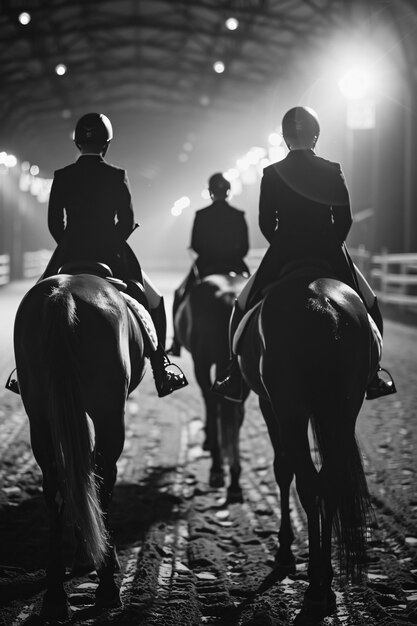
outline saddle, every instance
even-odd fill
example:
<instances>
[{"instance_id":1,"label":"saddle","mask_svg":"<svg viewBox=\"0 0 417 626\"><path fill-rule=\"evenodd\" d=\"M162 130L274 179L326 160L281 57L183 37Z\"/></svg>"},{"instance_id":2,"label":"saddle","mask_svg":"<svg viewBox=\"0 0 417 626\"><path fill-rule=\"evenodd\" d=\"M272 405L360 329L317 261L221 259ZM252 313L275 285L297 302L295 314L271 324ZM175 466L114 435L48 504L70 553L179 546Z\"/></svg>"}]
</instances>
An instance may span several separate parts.
<instances>
[{"instance_id":1,"label":"saddle","mask_svg":"<svg viewBox=\"0 0 417 626\"><path fill-rule=\"evenodd\" d=\"M289 276L305 276L307 267L311 273L327 271L328 275L327 278L331 278L338 280L335 276L329 264L324 261L313 259L301 259L287 263L282 269L279 275L278 279L267 285L261 292L261 299L256 303L246 312L238 325L233 337L233 343L232 347L233 353L238 354L242 337L246 327L249 321L255 313L263 304L265 298L275 287ZM367 311L370 333L370 371L374 370L380 361L382 356L383 340L380 332L371 315ZM263 333L261 327L259 332Z\"/></svg>"},{"instance_id":2,"label":"saddle","mask_svg":"<svg viewBox=\"0 0 417 626\"><path fill-rule=\"evenodd\" d=\"M118 290L125 301L128 307L138 322L151 351L156 351L158 344L158 340L156 330L153 321L149 312L147 300L143 285L135 280L124 281L114 277L111 269L106 263L86 260L88 261L75 261L69 262L60 267L57 273L74 275L81 274L88 274L97 276L104 279Z\"/></svg>"}]
</instances>

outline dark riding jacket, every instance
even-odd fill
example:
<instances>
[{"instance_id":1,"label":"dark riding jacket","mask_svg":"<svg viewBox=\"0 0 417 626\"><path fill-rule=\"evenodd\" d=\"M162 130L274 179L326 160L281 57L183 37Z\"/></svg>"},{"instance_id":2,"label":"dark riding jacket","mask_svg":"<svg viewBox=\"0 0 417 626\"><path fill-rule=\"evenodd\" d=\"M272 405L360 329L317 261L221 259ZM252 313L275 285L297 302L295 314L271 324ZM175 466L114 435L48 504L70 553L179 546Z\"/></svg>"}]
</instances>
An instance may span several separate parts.
<instances>
[{"instance_id":1,"label":"dark riding jacket","mask_svg":"<svg viewBox=\"0 0 417 626\"><path fill-rule=\"evenodd\" d=\"M101 155L89 154L80 156L76 162L56 171L51 190L48 209L48 226L51 234L58 244L43 276L54 274L65 262L81 260L92 260L104 262L110 266L115 276L125 279L130 278L141 280L140 265L126 240L133 230L135 224L130 191L126 171L107 163Z\"/></svg>"},{"instance_id":2,"label":"dark riding jacket","mask_svg":"<svg viewBox=\"0 0 417 626\"><path fill-rule=\"evenodd\" d=\"M258 269L251 292L252 297L267 285L277 279L284 265L289 262L304 258L313 258L327 261L336 276L357 290L357 284L352 262L346 248L345 241L352 223L352 217L348 192L340 165L317 156L313 150L292 150L284 159L265 168L261 184L259 211L259 227L270 245Z\"/></svg>"},{"instance_id":3,"label":"dark riding jacket","mask_svg":"<svg viewBox=\"0 0 417 626\"><path fill-rule=\"evenodd\" d=\"M213 273L222 273L232 271L240 273L249 271L243 260L249 249L248 229L243 211L230 206L226 200L216 200L211 205L196 212L191 235L191 248L199 255L196 264L201 277Z\"/></svg>"}]
</instances>

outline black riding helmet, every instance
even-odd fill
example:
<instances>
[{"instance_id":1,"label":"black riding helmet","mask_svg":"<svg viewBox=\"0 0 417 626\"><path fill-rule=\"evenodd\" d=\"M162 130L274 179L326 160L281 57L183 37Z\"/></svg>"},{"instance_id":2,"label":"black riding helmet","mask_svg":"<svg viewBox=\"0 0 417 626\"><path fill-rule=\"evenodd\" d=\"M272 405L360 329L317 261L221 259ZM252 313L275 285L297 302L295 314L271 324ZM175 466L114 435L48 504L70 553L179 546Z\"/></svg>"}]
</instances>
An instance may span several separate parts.
<instances>
[{"instance_id":1,"label":"black riding helmet","mask_svg":"<svg viewBox=\"0 0 417 626\"><path fill-rule=\"evenodd\" d=\"M318 117L314 110L308 107L297 106L289 110L284 116L282 122L282 131L284 139L289 146L293 143L310 145L318 139L320 132L320 127Z\"/></svg>"},{"instance_id":2,"label":"black riding helmet","mask_svg":"<svg viewBox=\"0 0 417 626\"><path fill-rule=\"evenodd\" d=\"M77 123L74 132L73 138L75 143L80 150L84 144L89 144L101 146L106 150L113 137L113 131L111 123L109 119L106 115L99 113L88 113L80 118Z\"/></svg>"},{"instance_id":3,"label":"black riding helmet","mask_svg":"<svg viewBox=\"0 0 417 626\"><path fill-rule=\"evenodd\" d=\"M214 173L209 179L208 184L208 188L210 193L221 193L223 192L225 196L230 189L231 185L229 181L220 173Z\"/></svg>"}]
</instances>

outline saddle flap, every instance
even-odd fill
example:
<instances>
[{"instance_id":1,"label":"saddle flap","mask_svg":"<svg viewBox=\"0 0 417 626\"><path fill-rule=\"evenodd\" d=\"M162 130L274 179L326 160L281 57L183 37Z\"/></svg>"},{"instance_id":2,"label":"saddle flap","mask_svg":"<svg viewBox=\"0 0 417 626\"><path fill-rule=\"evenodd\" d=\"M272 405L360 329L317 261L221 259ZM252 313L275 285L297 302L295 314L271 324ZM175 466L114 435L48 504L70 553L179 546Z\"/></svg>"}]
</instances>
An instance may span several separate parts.
<instances>
[{"instance_id":1,"label":"saddle flap","mask_svg":"<svg viewBox=\"0 0 417 626\"><path fill-rule=\"evenodd\" d=\"M152 351L156 351L158 344L158 340L156 330L152 319L149 313L144 306L128 294L122 291L121 294L125 300L129 308L133 313L138 321L145 335L148 339Z\"/></svg>"},{"instance_id":2,"label":"saddle flap","mask_svg":"<svg viewBox=\"0 0 417 626\"><path fill-rule=\"evenodd\" d=\"M245 313L236 330L233 336L232 350L234 354L239 354L240 343L244 332L249 320L262 305L264 300L262 300L257 303Z\"/></svg>"},{"instance_id":3,"label":"saddle flap","mask_svg":"<svg viewBox=\"0 0 417 626\"><path fill-rule=\"evenodd\" d=\"M371 369L374 365L376 366L381 361L382 355L383 341L382 336L375 322L368 312L368 319L371 331Z\"/></svg>"}]
</instances>

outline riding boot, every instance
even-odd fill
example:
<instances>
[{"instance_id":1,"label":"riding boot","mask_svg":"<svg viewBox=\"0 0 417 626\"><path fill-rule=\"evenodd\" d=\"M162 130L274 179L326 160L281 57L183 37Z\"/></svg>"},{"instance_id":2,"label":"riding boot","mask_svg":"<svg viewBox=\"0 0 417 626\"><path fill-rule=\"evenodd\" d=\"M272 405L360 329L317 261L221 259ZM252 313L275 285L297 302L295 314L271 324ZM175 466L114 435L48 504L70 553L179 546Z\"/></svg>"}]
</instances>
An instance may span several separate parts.
<instances>
[{"instance_id":1,"label":"riding boot","mask_svg":"<svg viewBox=\"0 0 417 626\"><path fill-rule=\"evenodd\" d=\"M181 304L189 293L191 289L199 279L198 269L194 263L191 269L179 287L175 291L172 311L173 329L173 338L171 346L167 351L167 354L174 356L180 356L181 352L181 344L176 334L175 320L177 312Z\"/></svg>"},{"instance_id":2,"label":"riding boot","mask_svg":"<svg viewBox=\"0 0 417 626\"><path fill-rule=\"evenodd\" d=\"M182 370L175 364L171 363L165 351L160 343L159 343L156 351L152 352L150 359L156 389L159 397L163 397L175 391L188 385L188 382ZM168 370L168 367L175 367L179 372L178 374Z\"/></svg>"},{"instance_id":3,"label":"riding boot","mask_svg":"<svg viewBox=\"0 0 417 626\"><path fill-rule=\"evenodd\" d=\"M211 391L229 400L236 402L243 402L243 380L238 361L237 355L233 353L232 344L233 346L233 337L239 324L243 317L245 312L241 309L236 299L234 305L230 319L229 328L229 343L230 355L229 362L226 369L226 376L221 380L216 380L212 386Z\"/></svg>"},{"instance_id":4,"label":"riding boot","mask_svg":"<svg viewBox=\"0 0 417 626\"><path fill-rule=\"evenodd\" d=\"M150 361L156 388L159 397L163 397L178 389L185 387L188 383L187 379L179 367L171 363L164 349L166 336L166 317L163 297L161 299L159 305L155 308L150 309L150 314L154 323L158 339L158 345L157 350L150 355ZM175 367L180 373L175 373L169 370L168 367Z\"/></svg>"},{"instance_id":5,"label":"riding boot","mask_svg":"<svg viewBox=\"0 0 417 626\"><path fill-rule=\"evenodd\" d=\"M390 373L385 369L379 366L375 374L372 378L367 387L366 394L366 399L369 400L396 393L396 386ZM373 305L368 310L369 315L371 316L377 327L382 337L383 335L383 319L379 307L377 298L375 297ZM391 379L388 381L383 380L379 375L380 370L386 372Z\"/></svg>"},{"instance_id":6,"label":"riding boot","mask_svg":"<svg viewBox=\"0 0 417 626\"><path fill-rule=\"evenodd\" d=\"M175 324L175 320L176 314L180 305L183 300L185 295L184 290L179 288L175 290L174 294L174 298L172 311L173 327L173 337L171 347L167 350L167 354L180 357L181 353L181 345L177 336L176 335Z\"/></svg>"},{"instance_id":7,"label":"riding boot","mask_svg":"<svg viewBox=\"0 0 417 626\"><path fill-rule=\"evenodd\" d=\"M6 389L11 391L16 394L20 395L20 389L18 381L16 377L13 377L14 372L16 372L16 368L14 368L7 380L5 386Z\"/></svg>"}]
</instances>

